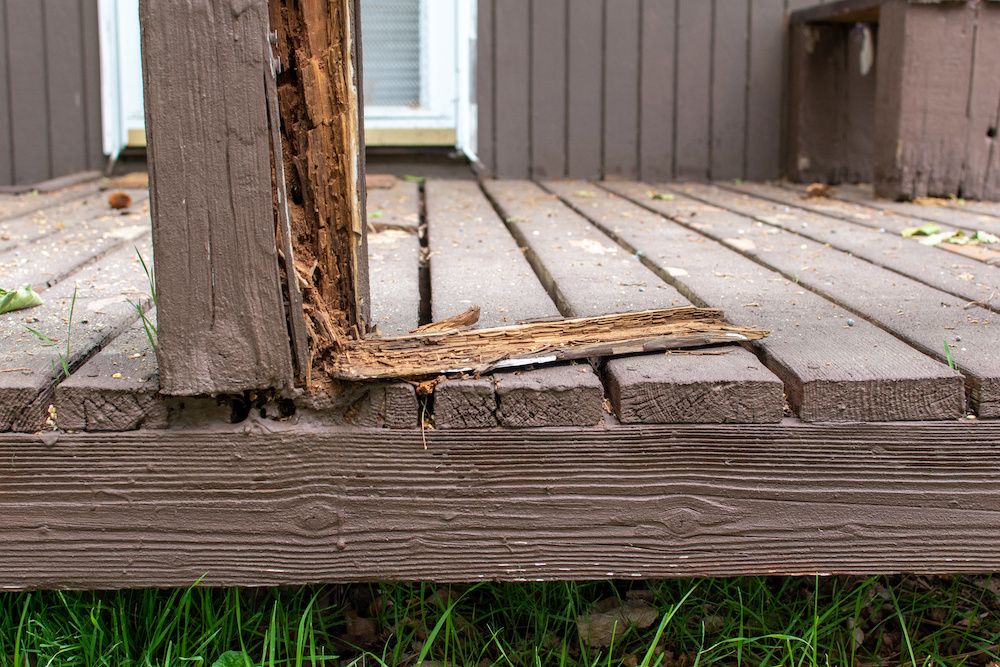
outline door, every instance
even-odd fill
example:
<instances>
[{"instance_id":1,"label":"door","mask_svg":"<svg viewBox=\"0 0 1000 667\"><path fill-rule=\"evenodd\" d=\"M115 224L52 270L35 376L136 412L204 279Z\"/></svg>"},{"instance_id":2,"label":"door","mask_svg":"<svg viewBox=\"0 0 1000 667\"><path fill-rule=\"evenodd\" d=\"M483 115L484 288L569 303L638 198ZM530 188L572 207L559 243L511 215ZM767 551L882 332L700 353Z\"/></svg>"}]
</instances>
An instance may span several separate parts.
<instances>
[{"instance_id":1,"label":"door","mask_svg":"<svg viewBox=\"0 0 1000 667\"><path fill-rule=\"evenodd\" d=\"M366 142L368 146L452 146L475 158L475 108L472 96L475 48L476 0L361 0Z\"/></svg>"}]
</instances>

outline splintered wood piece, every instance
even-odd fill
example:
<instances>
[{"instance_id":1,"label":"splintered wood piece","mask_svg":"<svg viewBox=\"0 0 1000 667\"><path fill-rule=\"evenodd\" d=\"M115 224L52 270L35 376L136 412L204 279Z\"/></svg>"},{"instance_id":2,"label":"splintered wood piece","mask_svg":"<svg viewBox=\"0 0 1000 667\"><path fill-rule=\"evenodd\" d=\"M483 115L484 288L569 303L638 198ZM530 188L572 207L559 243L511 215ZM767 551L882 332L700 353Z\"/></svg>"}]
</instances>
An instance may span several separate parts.
<instances>
[{"instance_id":1,"label":"splintered wood piece","mask_svg":"<svg viewBox=\"0 0 1000 667\"><path fill-rule=\"evenodd\" d=\"M753 327L730 325L722 320L722 310L682 307L672 309L652 310L476 330L420 333L389 338L351 341L346 352L328 366L334 378L354 381L431 375L453 372L483 373L498 368L591 357L610 356L761 339L769 333Z\"/></svg>"},{"instance_id":2,"label":"splintered wood piece","mask_svg":"<svg viewBox=\"0 0 1000 667\"><path fill-rule=\"evenodd\" d=\"M457 315L424 325L416 328L410 333L416 333L440 331L445 331L451 329L458 329L474 325L478 322L480 315L480 306L474 305Z\"/></svg>"}]
</instances>

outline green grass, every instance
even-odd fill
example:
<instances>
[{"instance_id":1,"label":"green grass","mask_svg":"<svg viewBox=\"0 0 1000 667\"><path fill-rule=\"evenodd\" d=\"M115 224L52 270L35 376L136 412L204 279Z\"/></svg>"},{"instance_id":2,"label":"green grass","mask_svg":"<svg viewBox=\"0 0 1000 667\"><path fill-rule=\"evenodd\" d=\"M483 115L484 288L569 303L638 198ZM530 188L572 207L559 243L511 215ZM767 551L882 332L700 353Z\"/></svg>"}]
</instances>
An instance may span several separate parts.
<instances>
[{"instance_id":1,"label":"green grass","mask_svg":"<svg viewBox=\"0 0 1000 667\"><path fill-rule=\"evenodd\" d=\"M267 665L380 667L384 665L617 666L785 665L791 667L838 665L986 665L998 659L1000 624L1000 587L988 577L906 577L832 577L760 578L617 582L438 585L422 583L263 589L211 589L10 593L0 594L0 665L206 666ZM577 621L599 601L616 606L616 599L642 600L657 610L657 620L643 629L616 624L610 646L590 646L578 631Z\"/></svg>"}]
</instances>

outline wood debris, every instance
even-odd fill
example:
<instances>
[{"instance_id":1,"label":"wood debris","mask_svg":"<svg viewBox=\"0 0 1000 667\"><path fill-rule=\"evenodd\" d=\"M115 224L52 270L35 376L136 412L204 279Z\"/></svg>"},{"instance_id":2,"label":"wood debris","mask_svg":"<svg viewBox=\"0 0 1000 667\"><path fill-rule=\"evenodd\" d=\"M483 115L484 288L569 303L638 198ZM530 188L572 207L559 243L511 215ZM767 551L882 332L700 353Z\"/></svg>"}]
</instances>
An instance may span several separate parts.
<instances>
[{"instance_id":1,"label":"wood debris","mask_svg":"<svg viewBox=\"0 0 1000 667\"><path fill-rule=\"evenodd\" d=\"M346 342L346 353L327 361L326 370L332 378L354 381L435 376L445 373L485 373L497 368L535 364L582 358L610 356L756 340L769 333L753 327L731 325L725 322L721 310L689 307L680 307L475 330L426 331L381 339L371 338Z\"/></svg>"}]
</instances>

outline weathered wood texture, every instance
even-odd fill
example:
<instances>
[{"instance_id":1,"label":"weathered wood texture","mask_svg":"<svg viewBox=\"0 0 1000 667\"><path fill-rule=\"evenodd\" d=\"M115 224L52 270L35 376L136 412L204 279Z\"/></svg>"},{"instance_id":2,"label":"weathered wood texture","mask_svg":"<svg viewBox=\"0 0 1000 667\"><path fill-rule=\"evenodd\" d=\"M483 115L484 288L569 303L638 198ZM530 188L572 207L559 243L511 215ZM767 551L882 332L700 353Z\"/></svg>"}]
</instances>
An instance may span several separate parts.
<instances>
[{"instance_id":1,"label":"weathered wood texture","mask_svg":"<svg viewBox=\"0 0 1000 667\"><path fill-rule=\"evenodd\" d=\"M874 261L858 259L859 253L839 250L827 243L811 240L800 234L803 217L788 215L788 230L750 224L748 219L736 216L713 216L711 228L704 228L704 233L855 313L943 363L953 363L963 373L971 406L980 417L1000 418L1000 355L995 343L1000 337L1000 316L978 307L965 307L968 301L880 267L881 253L867 253ZM684 191L705 201L765 221L773 218L781 207L706 186L693 184L683 187ZM933 272L909 255L909 251L924 248L915 242L904 242L897 252L902 264L916 277ZM810 218L806 224L813 228L823 221ZM958 280L948 275L952 282L965 283L974 280ZM843 222L829 221L841 229L846 226ZM832 240L837 241L842 235L837 233ZM886 237L871 231L880 238Z\"/></svg>"},{"instance_id":2,"label":"weathered wood texture","mask_svg":"<svg viewBox=\"0 0 1000 667\"><path fill-rule=\"evenodd\" d=\"M565 315L576 316L690 305L687 299L574 211L533 183L512 181L486 182L488 191L509 220L518 242L527 249L531 260ZM624 423L773 422L781 420L783 404L782 383L746 349L735 347L726 354L714 356L645 355L605 360L601 368L615 415ZM578 207L589 208L595 194L587 183L575 181L546 182L546 187Z\"/></svg>"},{"instance_id":3,"label":"weathered wood texture","mask_svg":"<svg viewBox=\"0 0 1000 667\"><path fill-rule=\"evenodd\" d=\"M735 215L676 194L672 199L650 199L648 193L655 188L643 183L607 183L608 188L676 222L633 214L644 223L620 224L612 232L631 248L641 250L647 264L696 303L724 308L729 322L761 326L772 333L754 344L763 362L785 382L789 401L804 421L820 421L952 419L963 414L965 406L962 379L946 366L930 359L860 318L852 328L846 323L852 313L721 245L704 240L717 220L722 221Z\"/></svg>"},{"instance_id":4,"label":"weathered wood texture","mask_svg":"<svg viewBox=\"0 0 1000 667\"><path fill-rule=\"evenodd\" d=\"M905 0L890 0L881 7L878 59L879 84L876 96L876 133L874 179L876 194L892 199L965 193L964 179L969 176L973 191L986 192L983 152L989 153L992 143L986 135L991 121L995 124L1000 92L995 80L995 67L974 68L978 23L985 39L996 27L986 25L1000 19L1000 12L980 10L985 3L946 2L930 4L912 3ZM969 121L983 133L982 140L972 145L975 165L966 172ZM982 103L980 96L990 96L994 97L992 106ZM1000 183L1000 172L993 176L992 192ZM980 48L986 52L997 47L992 45Z\"/></svg>"},{"instance_id":5,"label":"weathered wood texture","mask_svg":"<svg viewBox=\"0 0 1000 667\"><path fill-rule=\"evenodd\" d=\"M253 421L212 432L149 432L113 435L0 436L0 471L6 484L0 498L0 582L6 589L219 586L403 580L466 581L804 574L808 573L979 572L1000 570L1000 555L982 545L1000 537L1000 427L996 423L634 427L511 431L398 433L335 429L287 430L261 434Z\"/></svg>"},{"instance_id":6,"label":"weathered wood texture","mask_svg":"<svg viewBox=\"0 0 1000 667\"><path fill-rule=\"evenodd\" d=\"M793 180L808 182L870 182L872 177L877 69L874 63L874 55L877 51L877 24L862 25L794 23L790 28L790 71L785 173Z\"/></svg>"},{"instance_id":7,"label":"weathered wood texture","mask_svg":"<svg viewBox=\"0 0 1000 667\"><path fill-rule=\"evenodd\" d=\"M0 154L0 186L30 184L79 171L99 169L104 166L101 136L100 78L97 15L97 0L0 0Z\"/></svg>"},{"instance_id":8,"label":"weathered wood texture","mask_svg":"<svg viewBox=\"0 0 1000 667\"><path fill-rule=\"evenodd\" d=\"M44 292L44 303L34 308L12 312L4 316L5 325L0 331L0 430L35 431L42 429L50 415L48 408L52 403L57 381L63 377L64 360L71 372L133 323L137 317L135 304L145 308L151 301L148 281L133 247L125 247L105 257L98 266L89 266ZM136 244L147 262L151 264L151 250L147 239ZM28 326L55 342L50 345L29 331Z\"/></svg>"},{"instance_id":9,"label":"weathered wood texture","mask_svg":"<svg viewBox=\"0 0 1000 667\"><path fill-rule=\"evenodd\" d=\"M721 1L692 0L547 0L543 2L479 0L478 71L479 159L486 174L503 178L598 178L605 176L666 180L678 177L778 177L781 136L784 24L788 0Z\"/></svg>"},{"instance_id":10,"label":"weathered wood texture","mask_svg":"<svg viewBox=\"0 0 1000 667\"><path fill-rule=\"evenodd\" d=\"M154 244L157 256L160 381L163 393L181 395L240 392L254 388L291 386L293 368L279 278L275 225L272 204L265 73L268 26L266 0L256 0L238 5L239 12L224 4L143 0L140 6Z\"/></svg>"}]
</instances>

